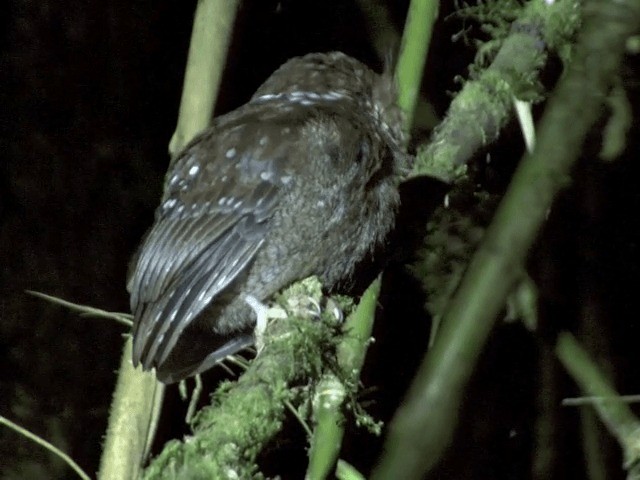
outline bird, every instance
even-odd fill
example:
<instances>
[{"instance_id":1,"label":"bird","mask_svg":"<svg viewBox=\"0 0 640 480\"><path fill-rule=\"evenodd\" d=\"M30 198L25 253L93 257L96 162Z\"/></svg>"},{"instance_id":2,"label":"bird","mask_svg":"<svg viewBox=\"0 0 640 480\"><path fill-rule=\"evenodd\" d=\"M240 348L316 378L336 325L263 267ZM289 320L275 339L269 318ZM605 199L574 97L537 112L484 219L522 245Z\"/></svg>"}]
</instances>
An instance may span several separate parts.
<instances>
[{"instance_id":1,"label":"bird","mask_svg":"<svg viewBox=\"0 0 640 480\"><path fill-rule=\"evenodd\" d=\"M385 248L400 204L398 186L412 159L406 152L407 137L403 125L403 113L397 105L395 80L389 68L379 75L358 60L340 52L312 53L288 60L272 74L243 106L218 117L170 161L162 197L153 222L132 261L127 285L133 317L133 364L147 370L155 369L158 380L170 384L205 371L228 356L253 344L256 319L255 302L267 302L271 296L290 284L315 274L329 292L349 283L359 262Z\"/></svg>"}]
</instances>

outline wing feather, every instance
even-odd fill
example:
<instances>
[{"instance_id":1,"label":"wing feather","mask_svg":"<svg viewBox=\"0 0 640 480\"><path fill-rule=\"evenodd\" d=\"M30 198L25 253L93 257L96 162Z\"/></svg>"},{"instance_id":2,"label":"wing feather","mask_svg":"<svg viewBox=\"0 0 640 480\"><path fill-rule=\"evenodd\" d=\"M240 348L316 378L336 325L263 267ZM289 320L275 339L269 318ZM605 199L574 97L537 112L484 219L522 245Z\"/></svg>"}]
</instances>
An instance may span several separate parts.
<instances>
[{"instance_id":1,"label":"wing feather","mask_svg":"<svg viewBox=\"0 0 640 480\"><path fill-rule=\"evenodd\" d=\"M162 364L175 346L182 332L251 262L262 245L268 229L268 221L279 197L278 187L268 182L261 181L254 184L249 192L244 193L243 208L230 209L218 207L181 218L173 218L169 215L159 218L143 244L131 284L131 306L135 316L133 360L135 364L142 363L146 369Z\"/></svg>"},{"instance_id":2,"label":"wing feather","mask_svg":"<svg viewBox=\"0 0 640 480\"><path fill-rule=\"evenodd\" d=\"M265 123L248 109L245 119L238 123L223 120L191 144L171 165L168 174L162 203L156 214L156 221L142 245L128 287L131 293L131 308L134 315L134 331L133 360L135 365L141 362L145 369L161 366L168 358L185 329L248 267L263 244L269 230L269 222L279 202L286 172L282 170L288 154L285 146L294 142L261 142L263 138L276 139L282 128L272 123ZM245 337L236 344L247 344ZM216 358L216 351L206 358ZM218 347L223 351L227 344Z\"/></svg>"},{"instance_id":3,"label":"wing feather","mask_svg":"<svg viewBox=\"0 0 640 480\"><path fill-rule=\"evenodd\" d=\"M164 310L171 317L179 318L179 322L172 321L161 335L164 335L163 341L153 341L160 344L157 353L158 363L162 364L165 360L186 326L203 310L208 306L214 297L220 293L253 258L255 254L262 245L263 239L256 241L248 242L237 239L237 233L226 236L224 241L227 245L216 246L211 253L207 252L202 255L185 274L185 278L191 278L183 293L178 287ZM220 255L223 251L229 252L225 258Z\"/></svg>"}]
</instances>

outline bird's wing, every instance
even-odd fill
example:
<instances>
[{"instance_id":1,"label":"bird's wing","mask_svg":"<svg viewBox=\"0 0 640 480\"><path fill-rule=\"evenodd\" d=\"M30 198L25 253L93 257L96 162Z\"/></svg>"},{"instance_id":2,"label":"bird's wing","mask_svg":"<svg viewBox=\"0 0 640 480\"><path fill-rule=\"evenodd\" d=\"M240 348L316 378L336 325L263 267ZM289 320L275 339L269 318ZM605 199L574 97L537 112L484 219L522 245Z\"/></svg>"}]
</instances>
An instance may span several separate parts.
<instances>
[{"instance_id":1,"label":"bird's wing","mask_svg":"<svg viewBox=\"0 0 640 480\"><path fill-rule=\"evenodd\" d=\"M184 330L251 262L263 243L268 227L268 221L277 206L280 195L279 177L274 174L280 157L259 149L228 146L254 143L246 135L265 135L257 125L239 125L226 132L208 132L191 144L179 158L174 161L167 175L163 201L156 214L156 221L142 244L128 285L131 295L131 307L135 317L133 353L134 364L142 363L145 369L160 365L166 360Z\"/></svg>"}]
</instances>

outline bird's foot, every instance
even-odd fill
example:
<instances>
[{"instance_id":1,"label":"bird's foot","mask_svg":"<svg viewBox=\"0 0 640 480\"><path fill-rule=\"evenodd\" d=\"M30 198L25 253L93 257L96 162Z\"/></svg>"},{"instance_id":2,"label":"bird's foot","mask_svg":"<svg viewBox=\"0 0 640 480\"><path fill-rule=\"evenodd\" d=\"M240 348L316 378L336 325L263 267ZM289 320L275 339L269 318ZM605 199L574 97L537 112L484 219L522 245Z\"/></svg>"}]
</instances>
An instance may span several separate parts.
<instances>
[{"instance_id":1,"label":"bird's foot","mask_svg":"<svg viewBox=\"0 0 640 480\"><path fill-rule=\"evenodd\" d=\"M252 295L245 295L244 300L252 309L256 315L256 325L254 330L255 344L258 355L264 347L264 334L269 320L271 319L286 318L286 313L281 307L271 307L261 302Z\"/></svg>"}]
</instances>

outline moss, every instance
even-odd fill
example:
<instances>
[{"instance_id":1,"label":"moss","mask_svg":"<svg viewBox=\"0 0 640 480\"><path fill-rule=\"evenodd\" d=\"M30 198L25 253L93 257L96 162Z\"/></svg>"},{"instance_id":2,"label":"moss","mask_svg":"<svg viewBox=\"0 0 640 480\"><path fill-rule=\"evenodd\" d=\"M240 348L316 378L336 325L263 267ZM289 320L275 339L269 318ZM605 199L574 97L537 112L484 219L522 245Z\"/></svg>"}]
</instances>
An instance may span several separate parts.
<instances>
[{"instance_id":1,"label":"moss","mask_svg":"<svg viewBox=\"0 0 640 480\"><path fill-rule=\"evenodd\" d=\"M299 405L297 412L308 417L312 394L325 371L338 371L335 352L341 326L332 310L353 304L342 296L324 301L321 283L313 277L297 283L279 294L271 311L279 313L270 322L266 330L264 347L237 382L226 382L220 385L212 398L211 404L198 412L193 421L193 435L180 442L171 442L147 469L145 478L184 478L189 479L212 478L262 478L256 463L256 458L265 445L280 431L286 412L286 405ZM358 384L353 384L348 391L353 398ZM331 305L331 309L322 307L320 305Z\"/></svg>"}]
</instances>

